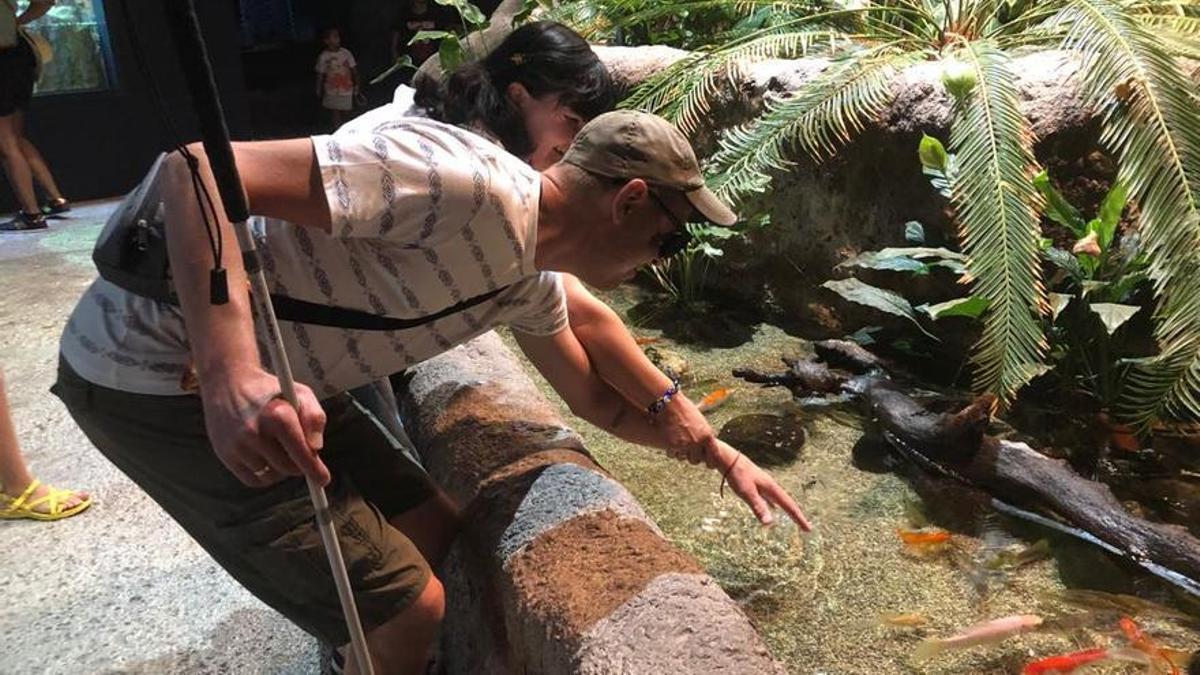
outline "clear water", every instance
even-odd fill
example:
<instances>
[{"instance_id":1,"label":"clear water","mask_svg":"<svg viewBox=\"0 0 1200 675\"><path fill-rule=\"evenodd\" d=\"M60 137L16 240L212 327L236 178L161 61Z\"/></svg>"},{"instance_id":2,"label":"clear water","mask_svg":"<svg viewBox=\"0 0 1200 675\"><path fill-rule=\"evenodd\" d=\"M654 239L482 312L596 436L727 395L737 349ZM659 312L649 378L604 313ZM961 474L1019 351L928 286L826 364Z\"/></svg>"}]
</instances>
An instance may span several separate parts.
<instances>
[{"instance_id":1,"label":"clear water","mask_svg":"<svg viewBox=\"0 0 1200 675\"><path fill-rule=\"evenodd\" d=\"M1067 588L1088 588L1132 594L1186 608L1163 585L1085 546L992 513L978 497L911 471L865 440L850 416L832 411L815 412L798 407L787 390L755 388L730 376L734 366L781 371L780 356L806 354L806 343L769 325L758 325L749 341L732 348L705 348L664 339L653 346L678 353L690 363L694 399L720 386L736 387L731 400L708 416L717 429L736 416L757 413L800 416L808 436L799 458L772 468L773 474L798 500L816 527L811 535L801 535L793 524L761 529L741 502L727 490L723 499L718 493L719 476L710 470L687 466L640 447L617 441L579 419L570 419L599 461L632 491L675 543L697 557L753 620L780 661L793 673L1015 673L1037 658L1099 646L1126 644L1115 624L1121 613L1088 610L1064 601L1059 594ZM995 644L947 653L918 666L909 662L914 648L925 638L947 636L982 620L1026 612L1062 620L1071 627L1028 634ZM1166 647L1192 651L1200 649L1200 611L1192 605L1192 619L1149 613L1136 617L1143 629ZM953 531L953 553L923 557L905 551L896 529L927 523ZM980 563L1003 547L1016 552L1042 538L1049 538L1051 556L1011 571L990 571ZM639 290L627 286L607 295L611 305L624 312L644 297ZM925 625L893 626L879 619L888 614L920 614ZM1087 672L1142 672L1134 666L1103 666ZM658 331L634 328L638 336L659 336Z\"/></svg>"}]
</instances>

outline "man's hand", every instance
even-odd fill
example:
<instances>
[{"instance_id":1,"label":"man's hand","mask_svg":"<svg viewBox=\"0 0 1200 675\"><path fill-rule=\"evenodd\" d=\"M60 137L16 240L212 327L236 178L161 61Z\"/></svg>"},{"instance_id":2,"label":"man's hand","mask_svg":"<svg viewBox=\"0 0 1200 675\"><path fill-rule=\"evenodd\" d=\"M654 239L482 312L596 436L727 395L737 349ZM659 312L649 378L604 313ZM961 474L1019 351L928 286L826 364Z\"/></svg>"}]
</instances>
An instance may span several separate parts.
<instances>
[{"instance_id":1,"label":"man's hand","mask_svg":"<svg viewBox=\"0 0 1200 675\"><path fill-rule=\"evenodd\" d=\"M216 382L202 382L201 388L208 434L218 458L243 484L252 487L265 487L291 476L307 475L323 486L329 482L330 473L317 454L322 446L326 416L312 391L302 384L295 384L300 408L299 413L281 396L277 377L259 369L237 375L214 378Z\"/></svg>"},{"instance_id":2,"label":"man's hand","mask_svg":"<svg viewBox=\"0 0 1200 675\"><path fill-rule=\"evenodd\" d=\"M719 439L716 443L716 451L712 458L716 469L725 475L731 488L749 506L756 517L763 525L771 525L774 521L771 506L782 509L803 531L811 531L811 525L795 501L767 472L756 465L753 461Z\"/></svg>"}]
</instances>

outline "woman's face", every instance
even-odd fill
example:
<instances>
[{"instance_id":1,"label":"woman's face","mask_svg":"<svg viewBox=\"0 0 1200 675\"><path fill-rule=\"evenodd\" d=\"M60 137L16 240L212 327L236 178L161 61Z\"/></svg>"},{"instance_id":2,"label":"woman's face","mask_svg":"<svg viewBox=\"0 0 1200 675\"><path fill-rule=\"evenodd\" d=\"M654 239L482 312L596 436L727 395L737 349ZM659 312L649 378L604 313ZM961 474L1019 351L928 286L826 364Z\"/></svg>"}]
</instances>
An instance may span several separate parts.
<instances>
[{"instance_id":1,"label":"woman's face","mask_svg":"<svg viewBox=\"0 0 1200 675\"><path fill-rule=\"evenodd\" d=\"M522 112L526 130L533 147L532 153L524 159L535 169L542 170L558 162L562 157L576 135L585 123L584 118L568 107L560 104L560 96L556 94L547 94L537 98L530 96L522 85L514 83L511 87L519 88L518 92L510 92Z\"/></svg>"}]
</instances>

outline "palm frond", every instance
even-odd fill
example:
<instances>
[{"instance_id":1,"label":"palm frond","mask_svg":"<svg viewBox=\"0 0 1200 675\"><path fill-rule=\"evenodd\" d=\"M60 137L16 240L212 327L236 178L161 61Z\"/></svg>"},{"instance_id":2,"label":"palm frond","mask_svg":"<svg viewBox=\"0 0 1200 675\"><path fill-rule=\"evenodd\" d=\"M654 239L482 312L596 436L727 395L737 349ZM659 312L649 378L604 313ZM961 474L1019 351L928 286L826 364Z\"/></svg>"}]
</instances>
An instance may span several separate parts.
<instances>
[{"instance_id":1,"label":"palm frond","mask_svg":"<svg viewBox=\"0 0 1200 675\"><path fill-rule=\"evenodd\" d=\"M975 389L992 392L1008 402L1033 374L1048 348L1038 318L1046 304L1038 253L1040 230L1033 183L1032 135L1028 121L1019 110L1014 77L1007 56L989 39L964 43L958 57L975 69L977 83L966 101L957 111L951 127L951 145L959 160L959 168L951 188L961 228L960 237L975 284L974 294L988 300L988 309L983 318L983 333L973 355Z\"/></svg>"},{"instance_id":2,"label":"palm frond","mask_svg":"<svg viewBox=\"0 0 1200 675\"><path fill-rule=\"evenodd\" d=\"M837 30L813 29L804 31L772 32L739 41L713 53L691 55L673 65L640 86L622 103L622 107L649 110L671 121L689 135L704 123L723 80L737 80L745 63L773 58L795 58L809 54L818 46L822 52L835 48L848 38Z\"/></svg>"},{"instance_id":3,"label":"palm frond","mask_svg":"<svg viewBox=\"0 0 1200 675\"><path fill-rule=\"evenodd\" d=\"M1156 316L1156 333L1160 355L1132 370L1122 403L1123 412L1143 425L1166 415L1200 420L1200 110L1196 105L1196 87L1180 70L1170 53L1117 0L1066 0L1059 20L1069 27L1064 46L1083 55L1084 97L1102 114L1105 126L1101 141L1119 158L1121 173L1141 211L1141 237L1151 258L1150 271L1160 302Z\"/></svg>"},{"instance_id":4,"label":"palm frond","mask_svg":"<svg viewBox=\"0 0 1200 675\"><path fill-rule=\"evenodd\" d=\"M735 201L765 188L769 182L769 171L787 169L792 163L787 158L796 148L818 160L832 154L881 112L891 98L890 84L901 68L919 57L897 45L884 45L857 53L835 63L791 98L771 102L762 116L750 124L730 129L721 139L719 149L710 160L710 187L722 196Z\"/></svg>"}]
</instances>

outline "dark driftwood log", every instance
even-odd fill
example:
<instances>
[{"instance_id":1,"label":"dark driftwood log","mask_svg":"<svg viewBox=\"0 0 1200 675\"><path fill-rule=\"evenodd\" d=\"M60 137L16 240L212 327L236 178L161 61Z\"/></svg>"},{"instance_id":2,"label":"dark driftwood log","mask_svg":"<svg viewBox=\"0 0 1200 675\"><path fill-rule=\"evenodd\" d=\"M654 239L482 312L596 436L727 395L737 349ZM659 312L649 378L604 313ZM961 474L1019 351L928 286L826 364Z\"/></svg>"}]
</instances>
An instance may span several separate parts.
<instances>
[{"instance_id":1,"label":"dark driftwood log","mask_svg":"<svg viewBox=\"0 0 1200 675\"><path fill-rule=\"evenodd\" d=\"M786 373L769 374L749 372L756 380L784 385L799 393L828 392L832 382L838 382L841 392L857 393L890 443L928 468L936 468L984 490L1004 502L1055 513L1069 523L1117 549L1139 565L1149 562L1186 577L1181 585L1196 593L1197 585L1185 583L1200 581L1200 541L1181 526L1151 522L1129 513L1106 485L1081 477L1063 461L1050 458L1024 444L1001 441L985 434L996 400L991 396L980 397L958 413L933 413L900 390L897 384L881 376L858 378L865 386L852 386L851 377L811 360L793 364ZM734 371L743 378L748 371Z\"/></svg>"}]
</instances>

